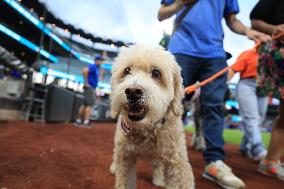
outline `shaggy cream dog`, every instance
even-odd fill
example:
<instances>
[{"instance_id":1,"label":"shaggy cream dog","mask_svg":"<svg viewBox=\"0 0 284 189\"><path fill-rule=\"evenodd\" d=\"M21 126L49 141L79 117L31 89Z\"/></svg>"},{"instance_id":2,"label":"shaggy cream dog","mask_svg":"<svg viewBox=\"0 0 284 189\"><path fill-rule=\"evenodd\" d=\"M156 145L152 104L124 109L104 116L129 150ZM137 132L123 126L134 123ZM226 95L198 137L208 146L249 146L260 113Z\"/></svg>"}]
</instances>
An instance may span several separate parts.
<instances>
[{"instance_id":1,"label":"shaggy cream dog","mask_svg":"<svg viewBox=\"0 0 284 189\"><path fill-rule=\"evenodd\" d=\"M115 138L115 144L113 160L111 167L111 172L115 174L115 189L132 189L136 188L136 175L135 166L137 158L146 158L152 162L153 168L153 183L159 186L163 186L168 189L194 189L194 179L191 167L189 163L185 141L185 136L182 126L181 117L183 110L181 102L184 93L182 85L182 79L180 73L180 68L172 55L161 47L157 46L143 45L134 45L123 50L118 57L113 67L112 76L111 110L114 117L118 116L118 120Z\"/></svg>"}]
</instances>

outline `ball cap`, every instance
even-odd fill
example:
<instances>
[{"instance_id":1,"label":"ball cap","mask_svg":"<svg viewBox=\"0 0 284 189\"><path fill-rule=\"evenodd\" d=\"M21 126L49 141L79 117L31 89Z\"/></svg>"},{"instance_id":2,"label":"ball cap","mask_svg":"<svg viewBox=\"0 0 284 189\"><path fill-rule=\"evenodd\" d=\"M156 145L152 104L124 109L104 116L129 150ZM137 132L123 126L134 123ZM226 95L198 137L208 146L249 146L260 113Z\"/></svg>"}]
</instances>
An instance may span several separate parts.
<instances>
[{"instance_id":1,"label":"ball cap","mask_svg":"<svg viewBox=\"0 0 284 189\"><path fill-rule=\"evenodd\" d=\"M95 57L95 61L100 60L105 60L105 58L100 55L96 55Z\"/></svg>"}]
</instances>

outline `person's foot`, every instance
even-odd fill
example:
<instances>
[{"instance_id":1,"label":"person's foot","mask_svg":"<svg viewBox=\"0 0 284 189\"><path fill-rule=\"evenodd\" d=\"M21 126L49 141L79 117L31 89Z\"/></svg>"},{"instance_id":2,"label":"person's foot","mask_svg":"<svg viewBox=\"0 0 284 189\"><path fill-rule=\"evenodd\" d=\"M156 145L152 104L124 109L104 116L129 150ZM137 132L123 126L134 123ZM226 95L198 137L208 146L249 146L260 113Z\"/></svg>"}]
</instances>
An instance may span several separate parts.
<instances>
[{"instance_id":1,"label":"person's foot","mask_svg":"<svg viewBox=\"0 0 284 189\"><path fill-rule=\"evenodd\" d=\"M265 158L267 154L267 150L263 149L263 150L256 154L251 154L253 153L248 154L248 157L253 160L256 161L260 161L264 159L265 159Z\"/></svg>"},{"instance_id":2,"label":"person's foot","mask_svg":"<svg viewBox=\"0 0 284 189\"><path fill-rule=\"evenodd\" d=\"M74 123L75 126L80 126L82 124L82 120L80 119L76 119Z\"/></svg>"},{"instance_id":3,"label":"person's foot","mask_svg":"<svg viewBox=\"0 0 284 189\"><path fill-rule=\"evenodd\" d=\"M219 160L218 161L212 162L205 167L205 170L203 174L203 177L215 182L225 189L244 189L245 187L245 185L243 181L233 174L231 168L226 165L223 161Z\"/></svg>"},{"instance_id":4,"label":"person's foot","mask_svg":"<svg viewBox=\"0 0 284 189\"><path fill-rule=\"evenodd\" d=\"M257 145L259 146L256 146L249 151L249 150L240 149L239 151L241 154L242 155L251 159L258 162L262 160L266 157L267 153L267 150L261 145Z\"/></svg>"},{"instance_id":5,"label":"person's foot","mask_svg":"<svg viewBox=\"0 0 284 189\"><path fill-rule=\"evenodd\" d=\"M82 126L85 128L92 128L90 121L91 120L84 120Z\"/></svg>"},{"instance_id":6,"label":"person's foot","mask_svg":"<svg viewBox=\"0 0 284 189\"><path fill-rule=\"evenodd\" d=\"M284 165L279 161L271 161L263 160L259 163L258 170L258 171L266 175L272 176L278 178L280 180L284 181Z\"/></svg>"}]
</instances>

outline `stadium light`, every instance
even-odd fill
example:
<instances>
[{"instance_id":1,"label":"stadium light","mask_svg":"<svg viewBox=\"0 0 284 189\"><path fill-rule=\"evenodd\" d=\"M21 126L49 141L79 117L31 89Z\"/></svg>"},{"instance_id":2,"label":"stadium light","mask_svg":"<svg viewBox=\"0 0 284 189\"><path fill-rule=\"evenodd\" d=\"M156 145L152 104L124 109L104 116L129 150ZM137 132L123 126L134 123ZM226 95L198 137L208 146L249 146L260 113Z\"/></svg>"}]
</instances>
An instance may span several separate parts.
<instances>
[{"instance_id":1,"label":"stadium light","mask_svg":"<svg viewBox=\"0 0 284 189\"><path fill-rule=\"evenodd\" d=\"M69 74L56 70L50 69L46 67L42 67L41 66L40 71L43 75L52 75L52 76L61 78L65 79L69 79L69 80L81 83L85 82L84 81L83 77L81 76ZM111 89L111 85L107 83L102 82L98 82L98 87L103 88L107 90L109 90Z\"/></svg>"},{"instance_id":2,"label":"stadium light","mask_svg":"<svg viewBox=\"0 0 284 189\"><path fill-rule=\"evenodd\" d=\"M17 2L13 0L4 0L4 2L5 2L13 8L23 16L26 18L47 35L49 36L55 41L69 52L71 49L71 47L60 39L60 38L55 35L47 28L43 25L45 24L40 21L40 20L35 17L21 5Z\"/></svg>"},{"instance_id":3,"label":"stadium light","mask_svg":"<svg viewBox=\"0 0 284 189\"><path fill-rule=\"evenodd\" d=\"M88 63L93 63L93 59L89 59L91 58L81 56L80 53L73 49L72 48L71 46L66 43L61 39L53 33L46 27L45 27L44 23L39 20L39 19L35 17L27 10L20 4L17 1L13 0L4 0L4 2L5 2L14 9L31 22L38 28L55 41L67 51L74 55L75 57L83 62Z\"/></svg>"},{"instance_id":4,"label":"stadium light","mask_svg":"<svg viewBox=\"0 0 284 189\"><path fill-rule=\"evenodd\" d=\"M30 41L14 32L6 27L4 25L0 24L0 31L5 34L17 41L21 43L26 46L32 50L36 52L40 51L40 54L48 59L53 62L58 62L58 59L53 55L49 53L43 49L41 49L36 45Z\"/></svg>"}]
</instances>

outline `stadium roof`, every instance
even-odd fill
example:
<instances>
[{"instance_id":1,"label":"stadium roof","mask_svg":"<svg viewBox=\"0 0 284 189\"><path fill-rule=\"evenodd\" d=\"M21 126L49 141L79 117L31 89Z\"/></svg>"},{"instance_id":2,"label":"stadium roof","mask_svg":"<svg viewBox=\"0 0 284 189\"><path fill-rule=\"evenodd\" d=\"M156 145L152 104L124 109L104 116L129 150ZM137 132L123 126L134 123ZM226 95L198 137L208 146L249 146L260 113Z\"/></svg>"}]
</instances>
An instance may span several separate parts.
<instances>
[{"instance_id":1,"label":"stadium roof","mask_svg":"<svg viewBox=\"0 0 284 189\"><path fill-rule=\"evenodd\" d=\"M93 59L92 57L94 53L98 53L98 51L94 49L94 45L90 47L78 44L74 42L73 37L68 38L57 35L54 28L50 27L56 24L57 28L63 28L75 36L81 36L81 39L86 39L95 44L105 44L118 47L128 45L120 41L116 41L109 39L105 39L98 37L94 37L92 34L86 33L81 29L76 29L71 25L67 25L61 20L57 18L44 7L43 4L36 0L34 1L23 0L20 2L13 0L4 0L0 2L0 30L1 44L11 52L14 52L17 57L30 63L31 65L36 59L38 50L42 56L52 62L57 62L57 56L63 56L67 57L72 56L81 61L87 63L92 63Z\"/></svg>"},{"instance_id":2,"label":"stadium roof","mask_svg":"<svg viewBox=\"0 0 284 189\"><path fill-rule=\"evenodd\" d=\"M65 22L59 18L55 17L54 14L47 9L44 4L37 0L32 0L34 1L28 0L21 0L21 4L29 8L32 8L38 15L39 13L39 17L43 17L44 10L46 9L46 15L44 18L44 19L46 23L54 24L58 27L65 29L74 34L77 34L84 38L89 39L93 42L96 43L102 43L110 45L112 45L112 44L118 47L126 46L130 43L126 43L122 41L119 41L111 39L106 39L96 36L93 35L93 34L85 32L85 31L79 28L75 28L73 25L69 24L65 24Z\"/></svg>"}]
</instances>

